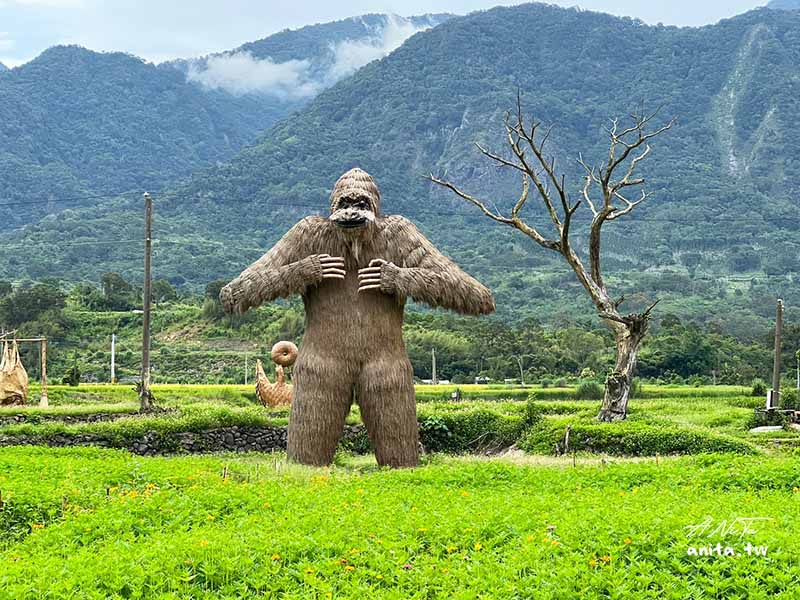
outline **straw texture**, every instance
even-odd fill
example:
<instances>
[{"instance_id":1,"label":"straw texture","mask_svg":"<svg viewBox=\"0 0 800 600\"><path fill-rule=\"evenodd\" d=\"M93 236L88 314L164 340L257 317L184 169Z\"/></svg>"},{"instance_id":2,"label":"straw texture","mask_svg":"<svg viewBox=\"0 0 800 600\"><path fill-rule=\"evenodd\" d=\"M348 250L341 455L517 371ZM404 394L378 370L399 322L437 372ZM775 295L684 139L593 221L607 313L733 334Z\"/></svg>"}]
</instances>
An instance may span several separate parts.
<instances>
[{"instance_id":1,"label":"straw texture","mask_svg":"<svg viewBox=\"0 0 800 600\"><path fill-rule=\"evenodd\" d=\"M404 308L407 298L470 315L490 314L495 307L491 292L436 249L409 220L401 216L378 217L362 230L343 230L328 219L315 216L302 219L274 247L222 290L221 299L227 310L240 312L275 298L299 293L303 298L306 315L305 333L293 375L295 390L288 435L288 457L304 464L323 465L331 463L353 400L358 403L379 464L397 467L414 466L418 463L418 431L412 373L402 336ZM373 181L360 170L346 173L335 186L331 199L332 208L353 189L368 191L379 211L380 195ZM369 266L373 259L386 260L380 272L380 289L359 292L358 270ZM345 279L322 279L318 255L344 257Z\"/></svg>"}]
</instances>

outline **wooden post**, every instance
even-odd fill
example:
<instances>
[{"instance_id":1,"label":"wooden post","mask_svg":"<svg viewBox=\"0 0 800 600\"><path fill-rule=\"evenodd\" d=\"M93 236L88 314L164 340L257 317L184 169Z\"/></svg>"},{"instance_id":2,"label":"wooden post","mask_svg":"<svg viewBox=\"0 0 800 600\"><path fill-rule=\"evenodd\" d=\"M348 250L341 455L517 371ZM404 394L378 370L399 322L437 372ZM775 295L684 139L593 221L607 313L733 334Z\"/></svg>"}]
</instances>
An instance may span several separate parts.
<instances>
[{"instance_id":1,"label":"wooden post","mask_svg":"<svg viewBox=\"0 0 800 600\"><path fill-rule=\"evenodd\" d=\"M40 407L48 407L49 403L47 387L47 339L42 337L41 344L41 390Z\"/></svg>"},{"instance_id":2,"label":"wooden post","mask_svg":"<svg viewBox=\"0 0 800 600\"><path fill-rule=\"evenodd\" d=\"M774 409L779 407L780 403L780 381L781 359L781 342L783 311L783 302L780 298L777 302L775 337L774 358L772 389L768 401L767 409Z\"/></svg>"},{"instance_id":3,"label":"wooden post","mask_svg":"<svg viewBox=\"0 0 800 600\"><path fill-rule=\"evenodd\" d=\"M140 398L140 411L146 411L151 408L150 375L150 323L151 301L151 243L152 221L152 199L149 193L144 193L145 207L145 241L143 301L143 333L141 387L139 392Z\"/></svg>"},{"instance_id":4,"label":"wooden post","mask_svg":"<svg viewBox=\"0 0 800 600\"><path fill-rule=\"evenodd\" d=\"M435 348L432 348L432 385L437 385L438 383L437 376L436 361Z\"/></svg>"},{"instance_id":5,"label":"wooden post","mask_svg":"<svg viewBox=\"0 0 800 600\"><path fill-rule=\"evenodd\" d=\"M245 355L245 361L244 382L245 387L248 383L248 357L246 353Z\"/></svg>"}]
</instances>

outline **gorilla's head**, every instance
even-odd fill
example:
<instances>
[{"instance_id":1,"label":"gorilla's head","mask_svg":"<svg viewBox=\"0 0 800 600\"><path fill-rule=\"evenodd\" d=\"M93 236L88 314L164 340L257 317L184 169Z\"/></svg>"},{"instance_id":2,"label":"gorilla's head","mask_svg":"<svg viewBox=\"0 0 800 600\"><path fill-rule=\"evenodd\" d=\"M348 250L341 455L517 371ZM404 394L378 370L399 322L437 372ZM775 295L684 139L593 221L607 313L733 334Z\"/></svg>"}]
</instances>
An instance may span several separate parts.
<instances>
[{"instance_id":1,"label":"gorilla's head","mask_svg":"<svg viewBox=\"0 0 800 600\"><path fill-rule=\"evenodd\" d=\"M379 215L380 207L380 192L373 178L366 172L358 168L354 168L342 175L336 183L331 194L331 214L329 218L339 228L353 233L370 229Z\"/></svg>"}]
</instances>

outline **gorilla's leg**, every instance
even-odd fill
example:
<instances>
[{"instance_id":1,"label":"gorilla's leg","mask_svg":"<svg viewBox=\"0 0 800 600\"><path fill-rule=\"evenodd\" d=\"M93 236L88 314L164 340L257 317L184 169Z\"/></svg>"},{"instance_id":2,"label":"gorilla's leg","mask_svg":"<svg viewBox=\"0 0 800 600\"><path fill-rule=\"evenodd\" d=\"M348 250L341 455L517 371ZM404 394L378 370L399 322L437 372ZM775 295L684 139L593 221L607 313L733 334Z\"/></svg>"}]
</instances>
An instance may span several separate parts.
<instances>
[{"instance_id":1,"label":"gorilla's leg","mask_svg":"<svg viewBox=\"0 0 800 600\"><path fill-rule=\"evenodd\" d=\"M356 391L357 400L379 465L395 467L413 467L418 465L419 456L418 443L418 426L416 411L412 369L408 358L404 354L400 356L386 356L370 358L364 364L358 380Z\"/></svg>"},{"instance_id":2,"label":"gorilla's leg","mask_svg":"<svg viewBox=\"0 0 800 600\"><path fill-rule=\"evenodd\" d=\"M322 466L331 464L336 449L343 432L346 417L349 412L352 401L354 378L349 372L347 364L313 354L304 354L302 350L294 371L294 393L288 429L287 455L290 460L309 465Z\"/></svg>"}]
</instances>

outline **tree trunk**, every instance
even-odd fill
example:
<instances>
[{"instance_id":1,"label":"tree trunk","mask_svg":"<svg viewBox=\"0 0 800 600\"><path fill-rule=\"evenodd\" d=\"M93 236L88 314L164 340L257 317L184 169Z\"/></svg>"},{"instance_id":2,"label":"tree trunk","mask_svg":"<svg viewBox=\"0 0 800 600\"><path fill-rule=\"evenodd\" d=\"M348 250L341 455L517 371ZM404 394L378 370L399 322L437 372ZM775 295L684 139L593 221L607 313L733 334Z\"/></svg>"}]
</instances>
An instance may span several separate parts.
<instances>
[{"instance_id":1,"label":"tree trunk","mask_svg":"<svg viewBox=\"0 0 800 600\"><path fill-rule=\"evenodd\" d=\"M606 422L611 422L623 420L627 417L627 408L640 346L645 334L647 325L647 318L635 319L629 324L615 324L616 362L615 369L606 379L603 403L597 419Z\"/></svg>"}]
</instances>

